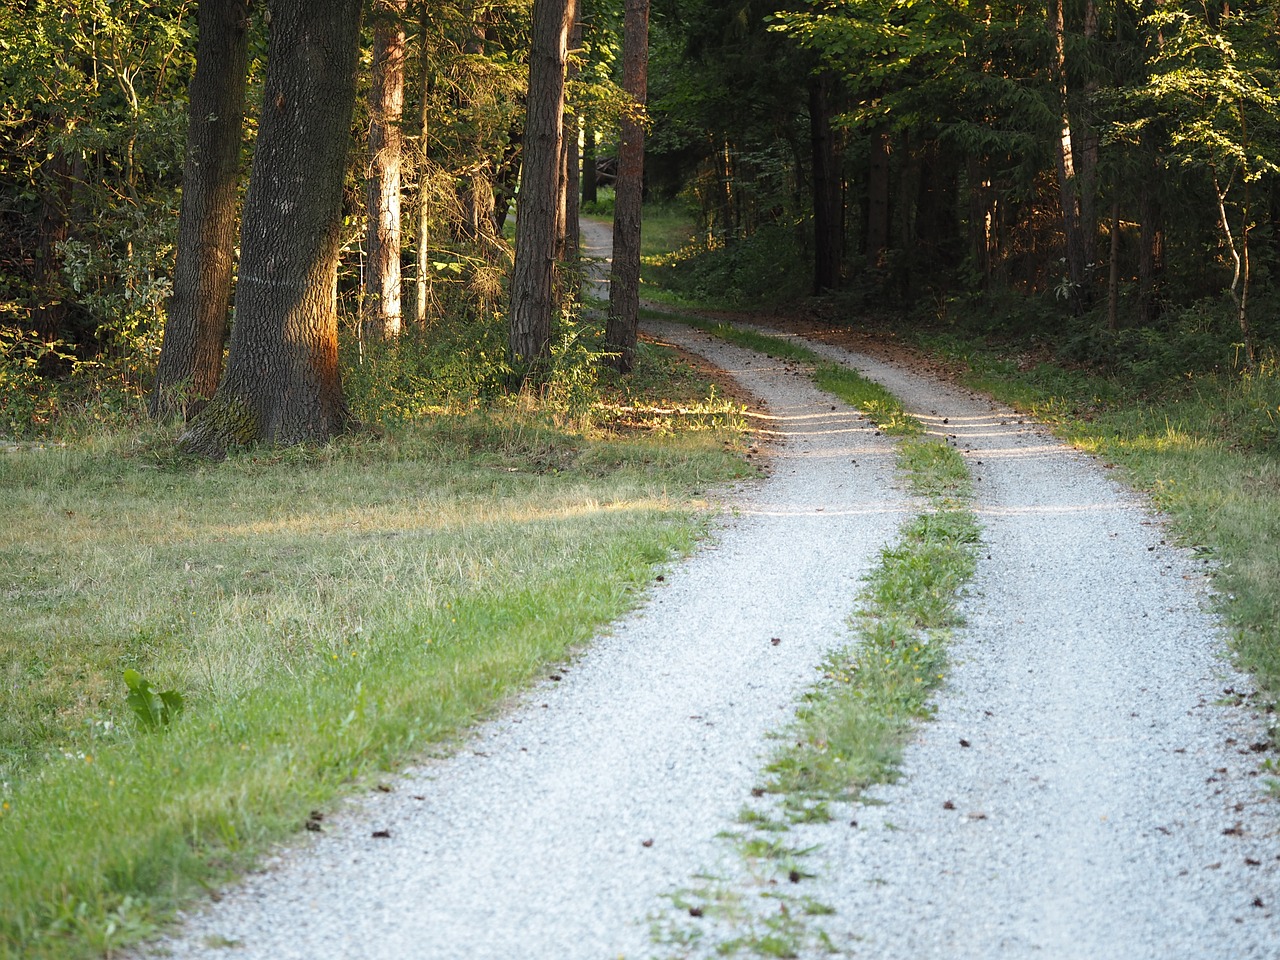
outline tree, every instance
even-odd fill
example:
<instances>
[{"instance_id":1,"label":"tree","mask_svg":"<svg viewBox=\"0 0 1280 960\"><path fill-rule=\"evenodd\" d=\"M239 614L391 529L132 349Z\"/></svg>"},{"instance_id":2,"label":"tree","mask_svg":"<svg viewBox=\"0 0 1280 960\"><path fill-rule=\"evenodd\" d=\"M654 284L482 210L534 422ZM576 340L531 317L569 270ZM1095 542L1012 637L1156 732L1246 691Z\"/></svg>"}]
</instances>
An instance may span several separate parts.
<instances>
[{"instance_id":1,"label":"tree","mask_svg":"<svg viewBox=\"0 0 1280 960\"><path fill-rule=\"evenodd\" d=\"M606 349L615 355L612 364L622 373L633 369L638 333L640 254L644 153L644 108L647 98L649 0L625 0L624 20L623 89L633 101L633 112L623 119L616 181L612 264L610 283L610 306L606 329Z\"/></svg>"},{"instance_id":2,"label":"tree","mask_svg":"<svg viewBox=\"0 0 1280 960\"><path fill-rule=\"evenodd\" d=\"M509 316L509 359L521 383L537 370L548 358L555 301L555 272L558 216L557 212L561 181L566 65L569 34L574 14L575 0L534 0L533 30L530 56L528 106L524 137L525 153L517 220L516 248Z\"/></svg>"},{"instance_id":3,"label":"tree","mask_svg":"<svg viewBox=\"0 0 1280 960\"><path fill-rule=\"evenodd\" d=\"M1214 212L1231 265L1232 278L1229 289L1249 368L1257 366L1256 345L1248 311L1253 271L1251 235L1257 227L1258 193L1265 180L1280 174L1280 94L1274 48L1274 20L1268 25L1265 15L1227 9L1211 20L1183 9L1164 7L1153 14L1149 21L1161 30L1165 40L1153 63L1153 76L1137 97L1153 101L1144 112L1146 118L1162 114L1170 121L1169 164L1203 172L1212 188ZM1145 120L1130 128L1142 129Z\"/></svg>"},{"instance_id":4,"label":"tree","mask_svg":"<svg viewBox=\"0 0 1280 960\"><path fill-rule=\"evenodd\" d=\"M267 72L259 134L242 226L236 321L232 334L227 372L212 401L191 423L179 442L187 451L218 457L231 445L261 441L284 444L326 440L347 428L349 416L341 387L337 353L336 278L343 185L355 92L355 72L359 52L361 0L273 0L267 7L271 17Z\"/></svg>"},{"instance_id":5,"label":"tree","mask_svg":"<svg viewBox=\"0 0 1280 960\"><path fill-rule=\"evenodd\" d=\"M221 375L232 284L247 65L249 0L207 0L199 4L197 62L189 93L188 128L173 293L169 303L159 363L149 405L150 415L156 418L193 413L214 395Z\"/></svg>"},{"instance_id":6,"label":"tree","mask_svg":"<svg viewBox=\"0 0 1280 960\"><path fill-rule=\"evenodd\" d=\"M401 174L403 138L400 125L404 107L405 57L406 52L404 18L407 0L374 0L372 8L373 30L373 50L369 99L370 124L367 205L366 255L363 328L366 339L390 339L399 335L402 323L401 256Z\"/></svg>"}]
</instances>

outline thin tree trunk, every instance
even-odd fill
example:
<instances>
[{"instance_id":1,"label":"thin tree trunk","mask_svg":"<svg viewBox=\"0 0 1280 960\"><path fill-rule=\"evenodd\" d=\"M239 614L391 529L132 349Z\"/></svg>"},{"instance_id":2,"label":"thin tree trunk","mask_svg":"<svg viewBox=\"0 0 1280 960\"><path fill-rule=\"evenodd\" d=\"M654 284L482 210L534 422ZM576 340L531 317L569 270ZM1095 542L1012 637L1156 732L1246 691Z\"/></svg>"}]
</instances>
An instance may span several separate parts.
<instances>
[{"instance_id":1,"label":"thin tree trunk","mask_svg":"<svg viewBox=\"0 0 1280 960\"><path fill-rule=\"evenodd\" d=\"M407 0L375 0L372 11L374 36L369 99L370 116L365 285L362 319L365 337L370 340L392 339L400 334L402 321L401 226L401 180L403 139L400 125L404 108L405 42L404 17Z\"/></svg>"},{"instance_id":2,"label":"thin tree trunk","mask_svg":"<svg viewBox=\"0 0 1280 960\"><path fill-rule=\"evenodd\" d=\"M840 177L831 125L830 87L832 82L829 74L822 74L809 80L809 108L812 163L812 199L814 215L814 292L818 294L841 287L841 272L844 251L840 204L841 190Z\"/></svg>"},{"instance_id":3,"label":"thin tree trunk","mask_svg":"<svg viewBox=\"0 0 1280 960\"><path fill-rule=\"evenodd\" d=\"M272 15L260 129L241 231L241 259L237 295L237 319L232 332L227 372L213 400L193 421L178 443L189 451L218 458L228 446L259 442L290 444L328 439L347 428L350 416L342 393L337 354L336 274L339 249L343 191L359 49L361 0L275 0L270 7Z\"/></svg>"},{"instance_id":4,"label":"thin tree trunk","mask_svg":"<svg viewBox=\"0 0 1280 960\"><path fill-rule=\"evenodd\" d=\"M418 123L420 148L418 187L416 200L414 302L413 319L418 328L425 328L430 317L431 279L430 249L432 217L431 200L430 99L433 91L432 50L428 40L432 0L422 0L420 19L419 59L422 76Z\"/></svg>"},{"instance_id":5,"label":"thin tree trunk","mask_svg":"<svg viewBox=\"0 0 1280 960\"><path fill-rule=\"evenodd\" d=\"M515 264L512 277L509 319L509 360L521 383L538 374L548 358L555 299L556 214L561 162L566 57L570 27L575 5L574 0L534 0L533 26L523 172L517 221Z\"/></svg>"},{"instance_id":6,"label":"thin tree trunk","mask_svg":"<svg viewBox=\"0 0 1280 960\"><path fill-rule=\"evenodd\" d=\"M60 338L65 331L67 313L62 276L63 259L59 248L70 236L69 210L73 201L71 165L63 151L55 149L42 165L45 184L40 197L39 244L32 294L31 319L38 337L47 342Z\"/></svg>"},{"instance_id":7,"label":"thin tree trunk","mask_svg":"<svg viewBox=\"0 0 1280 960\"><path fill-rule=\"evenodd\" d=\"M189 91L189 119L173 293L169 303L157 373L149 405L150 416L163 419L176 414L193 415L215 394L221 375L232 287L246 81L250 0L206 0L198 6L198 39L196 69Z\"/></svg>"},{"instance_id":8,"label":"thin tree trunk","mask_svg":"<svg viewBox=\"0 0 1280 960\"><path fill-rule=\"evenodd\" d=\"M596 164L597 160L597 133L590 117L586 117L584 133L582 164L582 200L584 204L593 204L598 202L598 190Z\"/></svg>"},{"instance_id":9,"label":"thin tree trunk","mask_svg":"<svg viewBox=\"0 0 1280 960\"><path fill-rule=\"evenodd\" d=\"M1114 331L1118 329L1119 270L1120 233L1121 229L1119 200L1113 200L1111 211L1108 292L1108 329Z\"/></svg>"},{"instance_id":10,"label":"thin tree trunk","mask_svg":"<svg viewBox=\"0 0 1280 960\"><path fill-rule=\"evenodd\" d=\"M1077 180L1076 162L1068 104L1068 92L1066 66L1065 25L1063 0L1050 0L1048 9L1049 25L1054 40L1053 73L1059 97L1060 129L1055 144L1068 271L1068 296L1076 315L1082 314L1086 308L1087 284L1087 254L1082 230L1081 185Z\"/></svg>"},{"instance_id":11,"label":"thin tree trunk","mask_svg":"<svg viewBox=\"0 0 1280 960\"><path fill-rule=\"evenodd\" d=\"M639 118L631 116L622 123L618 171L615 189L613 256L610 283L610 307L606 330L606 349L615 355L610 363L623 374L633 369L638 338L640 251L643 194L644 126ZM647 102L648 33L649 0L626 0L624 12L623 88L638 110Z\"/></svg>"},{"instance_id":12,"label":"thin tree trunk","mask_svg":"<svg viewBox=\"0 0 1280 960\"><path fill-rule=\"evenodd\" d=\"M576 110L571 107L566 111L564 135L562 139L562 153L563 185L560 203L561 215L561 247L558 258L562 263L575 264L580 256L579 199L580 179L580 167L579 144L580 118ZM582 43L582 25L580 13L576 11L570 39L571 54L567 69L567 81L574 81L580 69L576 55Z\"/></svg>"},{"instance_id":13,"label":"thin tree trunk","mask_svg":"<svg viewBox=\"0 0 1280 960\"><path fill-rule=\"evenodd\" d=\"M1140 227L1138 285L1138 323L1142 326L1150 326L1155 323L1158 313L1157 288L1163 268L1163 238L1162 217L1156 185L1157 167L1152 163L1148 176L1142 178L1139 197L1141 222Z\"/></svg>"},{"instance_id":14,"label":"thin tree trunk","mask_svg":"<svg viewBox=\"0 0 1280 960\"><path fill-rule=\"evenodd\" d=\"M889 244L890 222L889 212L890 182L890 164L892 149L891 136L887 131L873 132L868 186L867 223L867 242L866 251L868 263L873 268L881 266Z\"/></svg>"}]
</instances>

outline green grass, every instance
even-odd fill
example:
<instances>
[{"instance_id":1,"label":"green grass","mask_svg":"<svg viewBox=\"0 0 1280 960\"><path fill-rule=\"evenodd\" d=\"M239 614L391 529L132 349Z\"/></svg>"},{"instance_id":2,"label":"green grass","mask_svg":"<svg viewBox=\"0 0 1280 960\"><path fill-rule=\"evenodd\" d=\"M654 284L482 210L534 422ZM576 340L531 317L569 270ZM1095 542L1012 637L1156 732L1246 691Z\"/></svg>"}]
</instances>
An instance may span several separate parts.
<instances>
[{"instance_id":1,"label":"green grass","mask_svg":"<svg viewBox=\"0 0 1280 960\"><path fill-rule=\"evenodd\" d=\"M1047 362L1027 366L981 340L925 339L923 345L957 366L966 382L1051 425L1063 438L1117 466L1131 485L1150 494L1158 507L1172 516L1177 533L1185 542L1217 560L1214 573L1218 605L1230 626L1233 646L1243 667L1254 674L1268 704L1280 699L1280 524L1280 446L1274 433L1280 420L1280 370L1270 361L1254 374L1187 374L1139 392L1124 380Z\"/></svg>"},{"instance_id":2,"label":"green grass","mask_svg":"<svg viewBox=\"0 0 1280 960\"><path fill-rule=\"evenodd\" d=\"M585 643L596 629L637 602L657 565L690 549L705 526L698 497L708 486L749 472L732 451L737 433L700 420L692 431L677 417L664 428L578 434L508 410L444 417L314 448L250 451L216 465L175 457L166 441L139 444L134 436L97 434L84 443L16 446L0 456L7 521L0 533L0 585L6 605L0 648L0 957L65 958L100 955L153 932L180 903L242 870L272 843L303 827L309 815L416 755L446 750L454 736ZM125 668L185 697L185 710L160 731L144 730L126 705ZM653 380L693 404L697 390L658 373Z\"/></svg>"}]
</instances>

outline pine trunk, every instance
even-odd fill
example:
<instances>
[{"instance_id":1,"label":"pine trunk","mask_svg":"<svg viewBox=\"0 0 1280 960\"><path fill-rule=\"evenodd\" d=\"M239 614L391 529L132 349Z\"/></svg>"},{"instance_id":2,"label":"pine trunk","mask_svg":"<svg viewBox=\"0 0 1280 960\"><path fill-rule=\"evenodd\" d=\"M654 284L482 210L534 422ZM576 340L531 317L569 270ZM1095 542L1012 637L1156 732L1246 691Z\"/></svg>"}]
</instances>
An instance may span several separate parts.
<instances>
[{"instance_id":1,"label":"pine trunk","mask_svg":"<svg viewBox=\"0 0 1280 960\"><path fill-rule=\"evenodd\" d=\"M418 124L420 150L415 229L415 260L413 321L420 328L426 328L430 315L430 303L432 294L430 249L432 224L430 142L430 100L433 89L432 50L428 39L432 0L422 0L419 58L422 72Z\"/></svg>"},{"instance_id":2,"label":"pine trunk","mask_svg":"<svg viewBox=\"0 0 1280 960\"><path fill-rule=\"evenodd\" d=\"M615 187L615 206L609 314L606 327L606 349L615 355L611 362L622 373L633 369L638 336L641 219L643 196L644 124L633 114L622 123L618 171ZM649 0L626 0L624 11L624 45L623 88L638 110L644 107L647 97L648 35Z\"/></svg>"},{"instance_id":3,"label":"pine trunk","mask_svg":"<svg viewBox=\"0 0 1280 960\"><path fill-rule=\"evenodd\" d=\"M596 164L597 160L597 150L596 145L597 135L590 118L587 117L585 126L582 156L582 189L581 194L583 204L596 203L598 199L598 188Z\"/></svg>"},{"instance_id":4,"label":"pine trunk","mask_svg":"<svg viewBox=\"0 0 1280 960\"><path fill-rule=\"evenodd\" d=\"M236 323L232 332L227 372L214 398L178 442L189 451L219 458L229 446L261 442L285 444L328 440L348 427L349 415L342 393L337 357L336 278L344 182L359 49L361 0L274 0L269 8L272 15L260 129L242 225Z\"/></svg>"},{"instance_id":5,"label":"pine trunk","mask_svg":"<svg viewBox=\"0 0 1280 960\"><path fill-rule=\"evenodd\" d=\"M830 75L811 78L809 85L809 109L812 162L812 200L814 215L814 243L815 257L814 290L816 294L840 288L843 257L843 231L841 211L841 183L831 125Z\"/></svg>"},{"instance_id":6,"label":"pine trunk","mask_svg":"<svg viewBox=\"0 0 1280 960\"><path fill-rule=\"evenodd\" d=\"M1076 156L1069 110L1065 35L1064 0L1051 0L1048 10L1050 30L1054 40L1053 73L1059 99L1060 125L1055 147L1068 272L1068 297L1076 314L1083 314L1087 304L1088 256L1083 227L1081 199L1082 184L1077 175Z\"/></svg>"},{"instance_id":7,"label":"pine trunk","mask_svg":"<svg viewBox=\"0 0 1280 960\"><path fill-rule=\"evenodd\" d=\"M882 266L889 243L890 223L890 168L892 151L891 134L885 131L873 133L868 186L867 223L867 242L866 249L868 264L873 268Z\"/></svg>"},{"instance_id":8,"label":"pine trunk","mask_svg":"<svg viewBox=\"0 0 1280 960\"><path fill-rule=\"evenodd\" d=\"M173 292L168 308L157 375L148 407L153 418L195 414L215 393L221 376L231 296L246 83L250 0L224 0L199 3L196 69L189 92L189 118Z\"/></svg>"},{"instance_id":9,"label":"pine trunk","mask_svg":"<svg viewBox=\"0 0 1280 960\"><path fill-rule=\"evenodd\" d=\"M566 58L574 0L535 0L523 169L517 221L516 248L509 317L509 359L520 382L537 375L548 360L552 318L555 308L555 264L558 198L560 181Z\"/></svg>"},{"instance_id":10,"label":"pine trunk","mask_svg":"<svg viewBox=\"0 0 1280 960\"><path fill-rule=\"evenodd\" d=\"M370 117L365 286L363 306L363 330L367 340L393 339L400 334L402 322L401 226L401 177L403 142L400 124L404 108L405 32L403 22L407 0L374 0L373 51L369 100Z\"/></svg>"}]
</instances>

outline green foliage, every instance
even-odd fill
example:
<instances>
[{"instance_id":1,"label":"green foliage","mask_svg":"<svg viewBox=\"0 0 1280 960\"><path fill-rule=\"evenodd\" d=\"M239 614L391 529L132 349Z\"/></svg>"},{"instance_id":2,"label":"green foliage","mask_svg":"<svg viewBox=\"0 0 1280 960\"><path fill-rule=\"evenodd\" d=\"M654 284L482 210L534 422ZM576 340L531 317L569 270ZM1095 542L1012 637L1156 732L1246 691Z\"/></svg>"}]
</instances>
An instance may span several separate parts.
<instances>
[{"instance_id":1,"label":"green foliage","mask_svg":"<svg viewBox=\"0 0 1280 960\"><path fill-rule=\"evenodd\" d=\"M150 682L144 679L136 670L126 669L122 675L128 690L126 703L144 729L152 731L165 728L181 713L185 705L184 697L176 689L159 692L152 689Z\"/></svg>"}]
</instances>

